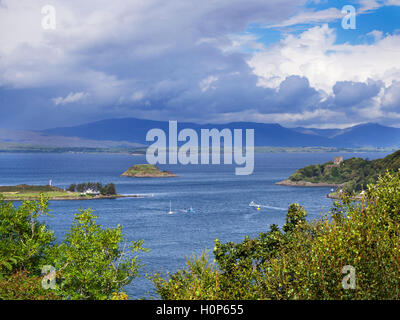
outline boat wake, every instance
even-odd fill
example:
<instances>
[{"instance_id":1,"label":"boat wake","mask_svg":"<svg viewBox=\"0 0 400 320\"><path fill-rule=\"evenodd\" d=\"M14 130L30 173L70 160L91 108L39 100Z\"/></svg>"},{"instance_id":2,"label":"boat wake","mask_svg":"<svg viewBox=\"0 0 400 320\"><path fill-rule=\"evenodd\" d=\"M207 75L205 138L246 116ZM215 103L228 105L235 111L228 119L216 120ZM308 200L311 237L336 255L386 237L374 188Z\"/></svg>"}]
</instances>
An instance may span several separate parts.
<instances>
[{"instance_id":1,"label":"boat wake","mask_svg":"<svg viewBox=\"0 0 400 320\"><path fill-rule=\"evenodd\" d=\"M154 197L154 194L121 194L122 196L129 197L143 198L147 198Z\"/></svg>"}]
</instances>

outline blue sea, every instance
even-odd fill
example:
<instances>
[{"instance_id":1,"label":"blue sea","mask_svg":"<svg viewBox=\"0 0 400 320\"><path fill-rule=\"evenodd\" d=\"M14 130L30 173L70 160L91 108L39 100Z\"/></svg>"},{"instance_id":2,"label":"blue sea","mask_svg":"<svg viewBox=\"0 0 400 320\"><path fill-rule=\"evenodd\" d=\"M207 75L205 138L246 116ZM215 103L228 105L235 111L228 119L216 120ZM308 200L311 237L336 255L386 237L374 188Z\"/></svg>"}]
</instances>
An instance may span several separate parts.
<instances>
[{"instance_id":1,"label":"blue sea","mask_svg":"<svg viewBox=\"0 0 400 320\"><path fill-rule=\"evenodd\" d=\"M324 163L340 155L346 159L355 156L372 159L384 157L386 153L260 153L255 155L255 169L253 174L248 176L235 176L235 165L161 165L159 169L172 171L177 174L178 178L136 178L120 177L121 173L134 164L146 163L144 156L135 156L123 154L0 154L0 185L32 184L37 185L48 185L50 178L55 186L66 188L71 184L91 181L116 184L117 192L123 194L142 194L146 197L95 200L59 201L50 201L50 207L53 217L42 218L50 228L54 230L58 242L63 239L79 209L92 208L98 217L98 222L105 227L114 227L118 224L122 225L124 235L128 241L143 239L145 247L150 249L150 253L141 253L140 258L143 265L141 276L125 288L131 298L150 298L156 296L152 283L145 278L145 274L173 272L185 265L186 257L201 254L203 250L208 250L212 262L212 251L216 237L224 242L230 241L239 242L246 236L255 237L258 233L268 231L270 224L283 225L288 205L295 202L304 206L308 212L308 219L316 219L329 210L332 201L325 196L330 192L330 188L305 188L277 186L275 182L285 179L297 169L310 164ZM251 201L263 205L260 211L248 206ZM174 215L168 215L170 201ZM194 209L194 213L186 212L189 207Z\"/></svg>"}]
</instances>

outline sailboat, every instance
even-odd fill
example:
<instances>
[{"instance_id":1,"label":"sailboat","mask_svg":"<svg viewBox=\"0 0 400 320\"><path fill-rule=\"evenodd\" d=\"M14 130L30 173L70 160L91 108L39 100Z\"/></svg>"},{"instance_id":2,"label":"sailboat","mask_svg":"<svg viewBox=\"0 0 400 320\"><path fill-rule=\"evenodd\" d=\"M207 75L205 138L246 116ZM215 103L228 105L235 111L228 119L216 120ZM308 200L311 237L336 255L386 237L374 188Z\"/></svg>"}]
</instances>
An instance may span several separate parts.
<instances>
[{"instance_id":1,"label":"sailboat","mask_svg":"<svg viewBox=\"0 0 400 320\"><path fill-rule=\"evenodd\" d=\"M194 207L190 207L187 211L189 213L194 213L195 212L193 208Z\"/></svg>"},{"instance_id":2,"label":"sailboat","mask_svg":"<svg viewBox=\"0 0 400 320\"><path fill-rule=\"evenodd\" d=\"M170 207L169 214L171 215L175 212L172 211L171 200L170 203Z\"/></svg>"}]
</instances>

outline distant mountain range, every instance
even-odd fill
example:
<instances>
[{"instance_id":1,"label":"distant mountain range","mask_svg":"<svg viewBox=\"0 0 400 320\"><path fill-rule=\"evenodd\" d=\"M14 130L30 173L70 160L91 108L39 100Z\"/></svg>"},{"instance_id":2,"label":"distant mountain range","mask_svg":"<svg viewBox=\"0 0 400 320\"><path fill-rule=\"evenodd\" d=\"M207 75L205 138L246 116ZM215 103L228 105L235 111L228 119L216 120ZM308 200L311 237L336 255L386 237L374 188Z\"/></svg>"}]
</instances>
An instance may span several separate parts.
<instances>
[{"instance_id":1,"label":"distant mountain range","mask_svg":"<svg viewBox=\"0 0 400 320\"><path fill-rule=\"evenodd\" d=\"M185 122L178 122L178 130L186 128L194 129L200 135L200 130L215 128L219 130L226 128L231 129L255 129L255 146L285 147L325 147L348 148L361 148L365 147L380 148L400 147L400 128L388 127L373 123L359 125L344 129L322 129L298 127L294 128L287 128L277 124L270 124L246 122L235 122L224 124L200 124ZM147 131L158 127L168 133L168 121L157 121L132 118L122 118L98 121L76 126L55 128L39 131L16 131L0 129L0 143L22 143L31 145L62 146L103 146L107 147L126 146L130 147L151 144L145 140Z\"/></svg>"},{"instance_id":2,"label":"distant mountain range","mask_svg":"<svg viewBox=\"0 0 400 320\"><path fill-rule=\"evenodd\" d=\"M235 122L224 124L207 124L203 125L192 123L178 122L178 130L185 128L190 128L195 130L199 133L201 129L210 129L215 128L221 131L223 128L234 129L255 129L255 146L262 146L299 147L316 146L350 148L371 147L400 147L400 128L388 127L373 123L364 124L344 129L326 129L304 128L300 127L294 128L286 128L278 124L270 124L246 122ZM121 119L112 119L99 121L73 127L55 128L42 131L43 134L70 137L77 137L92 140L127 141L145 145L150 143L145 141L146 134L150 129L159 128L168 132L168 121L159 121L145 120L133 118L123 118Z\"/></svg>"}]
</instances>

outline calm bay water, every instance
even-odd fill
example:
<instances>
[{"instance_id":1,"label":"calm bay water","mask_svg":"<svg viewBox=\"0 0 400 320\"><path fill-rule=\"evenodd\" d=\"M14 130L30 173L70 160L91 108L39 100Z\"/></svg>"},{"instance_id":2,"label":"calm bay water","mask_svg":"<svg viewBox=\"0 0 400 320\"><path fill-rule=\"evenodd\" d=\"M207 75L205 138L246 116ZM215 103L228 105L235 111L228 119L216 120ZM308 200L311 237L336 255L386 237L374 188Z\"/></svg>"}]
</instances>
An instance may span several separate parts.
<instances>
[{"instance_id":1,"label":"calm bay water","mask_svg":"<svg viewBox=\"0 0 400 320\"><path fill-rule=\"evenodd\" d=\"M325 197L331 188L302 188L277 186L273 183L286 178L297 169L310 164L323 163L340 154L328 153L291 154L287 153L270 153L268 154L256 154L254 174L247 176L234 176L234 165L200 165L194 166L170 165L158 166L163 170L169 170L177 174L179 178L143 179L121 177L120 174L133 164L145 163L145 157L116 154L0 154L0 185L30 184L41 185L47 184L51 178L54 186L65 188L71 184L90 181L116 184L118 193L127 194L144 194L148 197L87 201L51 201L50 208L54 217L44 219L48 226L54 230L58 241L62 240L79 208L92 208L98 217L98 222L104 226L111 227L121 224L127 241L143 239L150 252L141 254L141 261L144 265L141 278L135 280L125 289L132 298L150 297L154 295L154 289L151 282L142 277L146 273L174 271L184 266L186 257L194 254L199 255L204 249L208 249L212 260L213 241L217 238L224 242L229 241L241 242L246 234L252 237L268 230L270 224L283 225L287 208L290 203L297 202L305 207L309 213L308 219L316 218L329 209L332 201ZM356 156L372 159L384 157L385 153L341 153L345 159ZM259 212L249 206L250 201L267 206ZM168 215L170 200L175 214ZM184 212L190 207L194 207L195 213Z\"/></svg>"}]
</instances>

